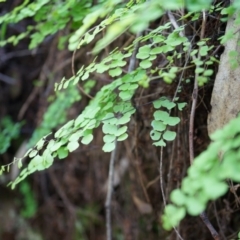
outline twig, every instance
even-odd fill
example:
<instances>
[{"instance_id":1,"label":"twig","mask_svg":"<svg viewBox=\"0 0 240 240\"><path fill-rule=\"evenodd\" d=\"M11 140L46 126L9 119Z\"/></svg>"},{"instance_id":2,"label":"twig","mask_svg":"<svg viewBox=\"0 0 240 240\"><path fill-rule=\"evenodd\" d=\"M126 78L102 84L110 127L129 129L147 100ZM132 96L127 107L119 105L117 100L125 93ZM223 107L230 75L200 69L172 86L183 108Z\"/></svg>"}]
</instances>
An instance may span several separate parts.
<instances>
[{"instance_id":1,"label":"twig","mask_svg":"<svg viewBox=\"0 0 240 240\"><path fill-rule=\"evenodd\" d=\"M1 73L0 74L0 80L8 84L12 85L16 84L16 79L13 78L8 76Z\"/></svg>"},{"instance_id":2,"label":"twig","mask_svg":"<svg viewBox=\"0 0 240 240\"><path fill-rule=\"evenodd\" d=\"M36 97L40 90L40 87L36 86L35 85L34 89L28 97L24 104L23 105L20 110L17 118L19 119L17 120L21 120L23 117L30 104L34 99Z\"/></svg>"},{"instance_id":3,"label":"twig","mask_svg":"<svg viewBox=\"0 0 240 240\"><path fill-rule=\"evenodd\" d=\"M216 240L220 240L220 237L218 233L213 226L209 220L205 212L202 212L200 215L201 218L204 223L207 227L211 233L212 237Z\"/></svg>"},{"instance_id":4,"label":"twig","mask_svg":"<svg viewBox=\"0 0 240 240\"><path fill-rule=\"evenodd\" d=\"M224 234L224 233L220 224L219 218L216 207L216 203L214 202L213 201L214 212L216 217L217 223L218 226L220 230L221 236L223 239L223 240L227 240L227 239Z\"/></svg>"},{"instance_id":5,"label":"twig","mask_svg":"<svg viewBox=\"0 0 240 240\"><path fill-rule=\"evenodd\" d=\"M160 186L162 194L163 201L164 203L164 208L166 205L166 199L163 186L163 173L162 169L163 155L163 147L161 147L160 152L160 161L159 166L160 182ZM180 234L178 230L177 231L176 227L173 227L174 230L180 240L184 240L183 239Z\"/></svg>"},{"instance_id":6,"label":"twig","mask_svg":"<svg viewBox=\"0 0 240 240\"><path fill-rule=\"evenodd\" d=\"M63 202L70 214L75 215L75 208L71 202L70 201L62 187L55 175L55 174L51 167L49 171L49 176L57 192L62 199Z\"/></svg>"},{"instance_id":7,"label":"twig","mask_svg":"<svg viewBox=\"0 0 240 240\"><path fill-rule=\"evenodd\" d=\"M111 212L111 204L113 188L114 179L114 164L116 159L117 145L118 145L116 139L115 142L115 149L112 151L110 161L109 167L108 182L108 188L107 195L105 203L106 215L106 226L107 240L112 240L112 229Z\"/></svg>"},{"instance_id":8,"label":"twig","mask_svg":"<svg viewBox=\"0 0 240 240\"><path fill-rule=\"evenodd\" d=\"M165 194L163 188L164 190L163 185L163 173L162 168L163 152L163 147L161 147L160 152L160 161L159 166L160 182L160 186L162 194L163 202L164 202L164 206L166 206L166 201Z\"/></svg>"}]
</instances>

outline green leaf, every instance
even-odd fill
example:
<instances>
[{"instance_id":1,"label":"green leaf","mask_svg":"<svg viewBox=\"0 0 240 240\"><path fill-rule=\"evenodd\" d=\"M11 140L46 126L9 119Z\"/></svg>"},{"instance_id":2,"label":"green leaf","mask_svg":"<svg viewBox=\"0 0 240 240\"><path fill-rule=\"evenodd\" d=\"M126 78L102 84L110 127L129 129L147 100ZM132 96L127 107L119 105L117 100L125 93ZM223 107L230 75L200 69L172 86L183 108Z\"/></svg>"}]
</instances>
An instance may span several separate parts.
<instances>
[{"instance_id":1,"label":"green leaf","mask_svg":"<svg viewBox=\"0 0 240 240\"><path fill-rule=\"evenodd\" d=\"M142 61L141 61L139 65L140 65L141 68L146 69L152 66L152 62L148 60L144 60Z\"/></svg>"},{"instance_id":2,"label":"green leaf","mask_svg":"<svg viewBox=\"0 0 240 240\"><path fill-rule=\"evenodd\" d=\"M178 124L180 122L180 118L178 117L170 117L169 115L168 123L166 123L170 126L174 126Z\"/></svg>"},{"instance_id":3,"label":"green leaf","mask_svg":"<svg viewBox=\"0 0 240 240\"><path fill-rule=\"evenodd\" d=\"M131 118L131 112L130 114L128 113L125 114L117 120L116 124L119 125L125 124L129 122Z\"/></svg>"},{"instance_id":4,"label":"green leaf","mask_svg":"<svg viewBox=\"0 0 240 240\"><path fill-rule=\"evenodd\" d=\"M188 104L184 102L185 103L177 103L178 109L180 111L184 110L182 109Z\"/></svg>"},{"instance_id":5,"label":"green leaf","mask_svg":"<svg viewBox=\"0 0 240 240\"><path fill-rule=\"evenodd\" d=\"M124 90L122 91L128 90L131 84L130 83L126 83L124 84L123 84L117 89L122 90Z\"/></svg>"},{"instance_id":6,"label":"green leaf","mask_svg":"<svg viewBox=\"0 0 240 240\"><path fill-rule=\"evenodd\" d=\"M75 142L79 140L79 138L83 135L83 131L82 130L78 130L78 131L74 133L69 137L69 141Z\"/></svg>"},{"instance_id":7,"label":"green leaf","mask_svg":"<svg viewBox=\"0 0 240 240\"><path fill-rule=\"evenodd\" d=\"M166 145L166 143L161 139L160 141L152 143L154 144L152 145L163 147L167 146Z\"/></svg>"},{"instance_id":8,"label":"green leaf","mask_svg":"<svg viewBox=\"0 0 240 240\"><path fill-rule=\"evenodd\" d=\"M204 71L203 76L212 76L213 72L213 70L212 69L208 69Z\"/></svg>"},{"instance_id":9,"label":"green leaf","mask_svg":"<svg viewBox=\"0 0 240 240\"><path fill-rule=\"evenodd\" d=\"M184 205L186 201L186 197L184 193L179 189L174 189L176 190L173 190L170 196L171 201L177 205L179 206Z\"/></svg>"},{"instance_id":10,"label":"green leaf","mask_svg":"<svg viewBox=\"0 0 240 240\"><path fill-rule=\"evenodd\" d=\"M109 75L113 77L115 77L121 75L122 71L122 69L118 67L118 68L113 69L109 70Z\"/></svg>"},{"instance_id":11,"label":"green leaf","mask_svg":"<svg viewBox=\"0 0 240 240\"><path fill-rule=\"evenodd\" d=\"M205 207L205 204L197 199L197 198L192 197L188 197L186 200L186 206L187 210L190 215L195 216L199 215L200 213L204 211Z\"/></svg>"},{"instance_id":12,"label":"green leaf","mask_svg":"<svg viewBox=\"0 0 240 240\"><path fill-rule=\"evenodd\" d=\"M115 135L117 132L117 126L115 125L108 124L104 124L102 128L103 133L106 134L111 134Z\"/></svg>"},{"instance_id":13,"label":"green leaf","mask_svg":"<svg viewBox=\"0 0 240 240\"><path fill-rule=\"evenodd\" d=\"M145 59L149 58L149 53L145 52L139 52L136 56L136 58L144 60L142 59Z\"/></svg>"},{"instance_id":14,"label":"green leaf","mask_svg":"<svg viewBox=\"0 0 240 240\"><path fill-rule=\"evenodd\" d=\"M128 135L129 134L125 133L123 134L119 136L118 135L117 141L125 141L123 140L127 139Z\"/></svg>"},{"instance_id":15,"label":"green leaf","mask_svg":"<svg viewBox=\"0 0 240 240\"><path fill-rule=\"evenodd\" d=\"M129 86L129 90L134 90L138 88L140 86L137 84L132 84Z\"/></svg>"},{"instance_id":16,"label":"green leaf","mask_svg":"<svg viewBox=\"0 0 240 240\"><path fill-rule=\"evenodd\" d=\"M127 101L125 100L130 100L132 97L133 93L132 89L131 91L121 91L119 94L119 96L122 100Z\"/></svg>"},{"instance_id":17,"label":"green leaf","mask_svg":"<svg viewBox=\"0 0 240 240\"><path fill-rule=\"evenodd\" d=\"M101 64L96 64L95 68L96 66L96 72L99 73L103 73L109 70L110 66L109 65Z\"/></svg>"},{"instance_id":18,"label":"green leaf","mask_svg":"<svg viewBox=\"0 0 240 240\"><path fill-rule=\"evenodd\" d=\"M108 124L109 122L112 126L113 125L117 122L117 118L116 120L114 113L107 113L106 115L102 120L104 124ZM112 122L113 119L115 119L115 122Z\"/></svg>"},{"instance_id":19,"label":"green leaf","mask_svg":"<svg viewBox=\"0 0 240 240\"><path fill-rule=\"evenodd\" d=\"M110 143L114 141L115 141L116 137L115 135L106 135L103 137L103 141L106 143Z\"/></svg>"},{"instance_id":20,"label":"green leaf","mask_svg":"<svg viewBox=\"0 0 240 240\"><path fill-rule=\"evenodd\" d=\"M221 182L217 181L212 177L212 178L209 176L205 178L204 177L202 183L204 187L204 194L206 194L207 195L209 199L214 200L218 198L224 194L225 194L228 189L228 187L226 183L225 182Z\"/></svg>"},{"instance_id":21,"label":"green leaf","mask_svg":"<svg viewBox=\"0 0 240 240\"><path fill-rule=\"evenodd\" d=\"M125 18L120 21L117 21L112 24L108 29L107 32L104 37L99 41L98 41L93 50L92 50L94 54L98 53L99 51L103 49L107 46L118 37L125 32L130 25L131 25L133 20L134 20L134 16L132 14L131 17Z\"/></svg>"},{"instance_id":22,"label":"green leaf","mask_svg":"<svg viewBox=\"0 0 240 240\"><path fill-rule=\"evenodd\" d=\"M159 131L151 130L150 135L151 139L155 141L159 140L161 136L161 133L157 132Z\"/></svg>"},{"instance_id":23,"label":"green leaf","mask_svg":"<svg viewBox=\"0 0 240 240\"><path fill-rule=\"evenodd\" d=\"M36 146L37 150L41 150L45 142L43 139L41 139L37 142Z\"/></svg>"},{"instance_id":24,"label":"green leaf","mask_svg":"<svg viewBox=\"0 0 240 240\"><path fill-rule=\"evenodd\" d=\"M167 99L163 100L162 100L161 104L162 106L168 108L166 109L170 110L176 106L176 104L175 103L170 101Z\"/></svg>"},{"instance_id":25,"label":"green leaf","mask_svg":"<svg viewBox=\"0 0 240 240\"><path fill-rule=\"evenodd\" d=\"M68 151L66 147L62 147L57 150L58 157L59 159L63 159L67 157L68 155Z\"/></svg>"},{"instance_id":26,"label":"green leaf","mask_svg":"<svg viewBox=\"0 0 240 240\"><path fill-rule=\"evenodd\" d=\"M167 124L169 116L169 113L164 111L158 110L154 112L154 116L155 120L159 120L166 124Z\"/></svg>"},{"instance_id":27,"label":"green leaf","mask_svg":"<svg viewBox=\"0 0 240 240\"><path fill-rule=\"evenodd\" d=\"M162 217L163 225L164 229L169 230L178 225L181 220L185 217L186 213L186 212L185 208L181 207L177 207L171 204L169 204L165 207L164 211L164 215Z\"/></svg>"},{"instance_id":28,"label":"green leaf","mask_svg":"<svg viewBox=\"0 0 240 240\"><path fill-rule=\"evenodd\" d=\"M23 164L22 163L22 159L18 159L18 167L19 169L22 168ZM0 173L0 175L1 175L1 174Z\"/></svg>"},{"instance_id":29,"label":"green leaf","mask_svg":"<svg viewBox=\"0 0 240 240\"><path fill-rule=\"evenodd\" d=\"M73 152L75 150L79 147L79 143L77 141L75 142L69 142L67 146L67 149L70 151L68 152Z\"/></svg>"},{"instance_id":30,"label":"green leaf","mask_svg":"<svg viewBox=\"0 0 240 240\"><path fill-rule=\"evenodd\" d=\"M148 53L149 55L151 48L151 46L149 45L145 45L139 48L139 53Z\"/></svg>"},{"instance_id":31,"label":"green leaf","mask_svg":"<svg viewBox=\"0 0 240 240\"><path fill-rule=\"evenodd\" d=\"M208 46L202 46L199 51L201 57L202 56L207 56L208 54L208 50L209 50Z\"/></svg>"},{"instance_id":32,"label":"green leaf","mask_svg":"<svg viewBox=\"0 0 240 240\"><path fill-rule=\"evenodd\" d=\"M81 141L81 143L86 144L84 145L88 145L93 139L93 135L91 134L84 136Z\"/></svg>"},{"instance_id":33,"label":"green leaf","mask_svg":"<svg viewBox=\"0 0 240 240\"><path fill-rule=\"evenodd\" d=\"M157 48L153 48L150 52L151 55L156 55L162 53L162 47L155 47Z\"/></svg>"},{"instance_id":34,"label":"green leaf","mask_svg":"<svg viewBox=\"0 0 240 240\"><path fill-rule=\"evenodd\" d=\"M46 149L43 154L43 157L42 166L40 166L40 169L38 167L38 171L39 170L42 170L42 167L45 167L43 169L49 168L53 163L54 159L52 155L51 156L51 152L47 149Z\"/></svg>"},{"instance_id":35,"label":"green leaf","mask_svg":"<svg viewBox=\"0 0 240 240\"><path fill-rule=\"evenodd\" d=\"M47 149L49 149L53 152L59 149L64 143L65 142L59 141L61 142L57 142L53 141L53 144L52 144L48 146L47 145Z\"/></svg>"},{"instance_id":36,"label":"green leaf","mask_svg":"<svg viewBox=\"0 0 240 240\"><path fill-rule=\"evenodd\" d=\"M115 142L116 141L109 143L105 143L102 149L103 149L104 152L110 152L114 150L115 148L115 144L116 146Z\"/></svg>"},{"instance_id":37,"label":"green leaf","mask_svg":"<svg viewBox=\"0 0 240 240\"><path fill-rule=\"evenodd\" d=\"M163 99L160 99L153 101L154 108L159 109L162 105L161 106L162 100Z\"/></svg>"},{"instance_id":38,"label":"green leaf","mask_svg":"<svg viewBox=\"0 0 240 240\"><path fill-rule=\"evenodd\" d=\"M158 35L153 37L153 42L156 44L164 41L165 40L163 36L162 35Z\"/></svg>"},{"instance_id":39,"label":"green leaf","mask_svg":"<svg viewBox=\"0 0 240 240\"><path fill-rule=\"evenodd\" d=\"M35 157L38 153L38 151L33 149L29 154L29 156L28 154L29 158L31 158Z\"/></svg>"},{"instance_id":40,"label":"green leaf","mask_svg":"<svg viewBox=\"0 0 240 240\"><path fill-rule=\"evenodd\" d=\"M117 131L115 135L115 136L119 137L119 136L124 134L127 130L127 126L123 126L123 127L117 129Z\"/></svg>"},{"instance_id":41,"label":"green leaf","mask_svg":"<svg viewBox=\"0 0 240 240\"><path fill-rule=\"evenodd\" d=\"M204 72L205 69L201 67L197 67L195 70L195 73L199 74L203 72Z\"/></svg>"},{"instance_id":42,"label":"green leaf","mask_svg":"<svg viewBox=\"0 0 240 240\"><path fill-rule=\"evenodd\" d=\"M154 130L160 131L160 132L165 130L166 129L166 125L162 122L161 121L153 120L151 124Z\"/></svg>"},{"instance_id":43,"label":"green leaf","mask_svg":"<svg viewBox=\"0 0 240 240\"><path fill-rule=\"evenodd\" d=\"M168 131L164 132L163 137L166 141L173 141L174 140L176 136L176 132L171 131L167 130Z\"/></svg>"}]
</instances>

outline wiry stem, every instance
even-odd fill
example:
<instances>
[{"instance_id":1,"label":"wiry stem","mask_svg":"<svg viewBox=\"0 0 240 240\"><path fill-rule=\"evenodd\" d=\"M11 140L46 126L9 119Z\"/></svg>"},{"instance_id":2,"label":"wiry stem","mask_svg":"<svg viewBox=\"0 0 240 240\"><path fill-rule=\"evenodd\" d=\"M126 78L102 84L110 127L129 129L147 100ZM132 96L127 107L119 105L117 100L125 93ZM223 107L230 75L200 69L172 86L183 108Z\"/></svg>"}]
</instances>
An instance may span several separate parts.
<instances>
[{"instance_id":1,"label":"wiry stem","mask_svg":"<svg viewBox=\"0 0 240 240\"><path fill-rule=\"evenodd\" d=\"M106 226L107 240L112 240L112 230L111 211L111 204L113 188L114 178L114 166L116 159L116 155L118 143L116 139L115 142L115 149L112 151L110 161L109 167L108 182L108 187L106 199L105 203L106 217ZM138 47L138 41L135 45L135 47L132 55L129 62L128 73L129 73L134 70L135 66L137 49ZM142 33L138 33L136 37L139 37L141 34Z\"/></svg>"},{"instance_id":2,"label":"wiry stem","mask_svg":"<svg viewBox=\"0 0 240 240\"><path fill-rule=\"evenodd\" d=\"M114 178L114 166L116 158L117 146L117 142L115 139L115 149L112 151L110 160L108 178L108 189L105 203L106 215L106 228L107 240L112 240L112 229L111 212L111 204L113 188Z\"/></svg>"}]
</instances>

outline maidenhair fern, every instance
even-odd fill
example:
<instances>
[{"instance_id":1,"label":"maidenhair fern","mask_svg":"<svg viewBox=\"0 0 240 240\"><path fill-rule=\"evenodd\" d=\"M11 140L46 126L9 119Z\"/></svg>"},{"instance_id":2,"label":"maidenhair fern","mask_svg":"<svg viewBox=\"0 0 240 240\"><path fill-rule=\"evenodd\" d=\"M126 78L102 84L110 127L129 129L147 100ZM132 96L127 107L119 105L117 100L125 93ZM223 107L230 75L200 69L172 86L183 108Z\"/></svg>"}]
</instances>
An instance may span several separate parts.
<instances>
[{"instance_id":1,"label":"maidenhair fern","mask_svg":"<svg viewBox=\"0 0 240 240\"><path fill-rule=\"evenodd\" d=\"M11 141L19 136L21 127L24 124L22 123L14 123L11 118L7 116L8 117L5 117L0 120L0 154L3 154L10 146Z\"/></svg>"},{"instance_id":2,"label":"maidenhair fern","mask_svg":"<svg viewBox=\"0 0 240 240\"><path fill-rule=\"evenodd\" d=\"M154 119L151 124L153 128L153 129L150 133L150 135L153 141L154 141L153 145L158 146L165 147L166 145L166 141L172 141L174 140L176 136L176 132L168 130L168 126L175 126L180 122L180 118L176 117L170 116L170 110L174 108L177 105L179 110L181 111L185 105L185 103L175 103L164 97L163 97L158 100L154 101L153 104L155 109L158 109L162 108L162 110L156 110L154 113Z\"/></svg>"},{"instance_id":3,"label":"maidenhair fern","mask_svg":"<svg viewBox=\"0 0 240 240\"><path fill-rule=\"evenodd\" d=\"M38 0L29 3L29 1L25 0L22 4L14 8L12 12L6 14L0 17L1 32L2 36L1 37L0 46L3 46L9 43L16 45L20 40L30 35L31 41L28 47L31 49L36 48L39 44L43 42L46 37L55 33L64 28L71 22L72 28L82 22L83 18L88 14L91 4L88 0L76 1L70 1L64 2L52 0ZM22 20L29 17L33 18L37 24L34 26L31 25L27 27L26 31L16 36L12 36L4 40L6 33L6 25L11 24L17 23ZM60 42L62 46L63 41L66 41L67 39L63 37Z\"/></svg>"},{"instance_id":4,"label":"maidenhair fern","mask_svg":"<svg viewBox=\"0 0 240 240\"><path fill-rule=\"evenodd\" d=\"M38 170L42 170L50 167L53 163L54 157L65 158L71 152L75 150L82 144L89 144L93 139L93 130L102 124L103 137L104 143L103 150L110 153L115 147L115 141L124 141L128 136L127 129L127 125L135 111L135 107L132 105L131 100L137 89L141 87L148 87L150 82L154 79L163 80L168 83L172 83L175 79L178 72L183 71L180 67L176 65L177 60L181 57L183 49L187 54L190 51L192 55L196 54L201 51L200 57L208 53L207 43L203 41L200 48L192 50L189 42L187 38L181 35L184 26L182 26L172 31L170 22L153 30L149 30L147 34L136 38L130 45L121 49L116 49L111 52L104 58L99 61L97 57L87 66L83 66L78 70L76 74L69 79L63 78L59 84L55 84L55 91L71 87L81 81L85 81L92 77L92 73L107 73L114 79L111 83L103 87L90 102L89 104L77 118L68 122L57 131L49 134L39 140L37 144L23 156L30 158L30 163L27 168L23 169L17 179L11 183L12 187L22 180L28 175ZM167 1L159 5L158 1L142 2L135 4L131 0L125 7L119 0L113 3L107 0L104 4L105 8L101 8L97 7L83 19L83 24L70 39L69 46L72 50L76 47L80 48L85 44L90 43L100 33L103 28L107 28L107 35L95 45L93 52L97 52L129 28L133 32L136 30L141 31L152 20L163 14L163 7L166 7ZM175 138L176 134L167 127L174 126L179 123L179 118L170 115L170 110L176 106L181 110L180 103L171 102L166 98L162 98L153 104L156 109L154 116L151 135L155 146L165 146L165 141L171 141ZM124 69L133 53L135 44L139 45L136 55L136 70L126 74ZM96 21L99 17L103 17L110 13L112 13L92 29L88 30ZM160 54L163 58L158 67L154 67L153 61L155 61ZM143 21L141 14L144 14L152 9L152 13ZM199 71L199 64L195 61L196 71ZM59 8L56 8L56 14L59 14ZM20 158L18 167L22 166ZM68 7L73 6L70 0ZM195 60L202 61L195 56ZM2 172L6 169L3 165ZM115 10L119 3L119 8ZM48 7L47 3L44 7Z\"/></svg>"},{"instance_id":5,"label":"maidenhair fern","mask_svg":"<svg viewBox=\"0 0 240 240\"><path fill-rule=\"evenodd\" d=\"M209 200L215 200L227 192L228 188L226 181L228 179L232 179L233 181L240 182L240 151L239 147L240 143L240 116L230 122L222 129L215 132L211 137L212 142L209 146L208 149L198 156L194 161L192 166L188 170L188 176L183 179L181 188L175 190L171 193L170 198L173 204L167 205L164 212L163 221L165 229L170 229L178 224L185 216L188 213L195 216L200 214L206 207Z\"/></svg>"},{"instance_id":6,"label":"maidenhair fern","mask_svg":"<svg viewBox=\"0 0 240 240\"><path fill-rule=\"evenodd\" d=\"M76 88L72 86L65 90L66 91L58 92L56 94L56 98L52 101L44 114L43 119L40 124L34 132L30 140L28 145L31 147L35 145L38 140L50 132L66 122L67 120L67 111L76 101L80 101L81 100L81 96ZM88 84L90 83L92 86L96 83L90 80L85 83ZM84 90L87 91L86 87L84 85Z\"/></svg>"},{"instance_id":7,"label":"maidenhair fern","mask_svg":"<svg viewBox=\"0 0 240 240\"><path fill-rule=\"evenodd\" d=\"M179 9L184 7L183 1L170 0L134 1L124 4L119 0L101 2L101 7L95 6L91 12L83 13L89 6L89 1L69 1L65 4L54 1L55 5L50 14L45 14L49 9L50 1L36 1L30 4L26 1L12 12L0 17L0 23L4 23L2 27L2 36L5 32L7 23L14 23L32 15L37 23L36 27L28 27L26 31L17 37L13 36L6 40L0 42L1 46L10 43L16 44L19 40L27 35L31 36L30 48L34 48L47 36L53 34L64 27L72 17L72 27L75 31L69 39L69 50L73 51L93 42L104 29L107 34L94 45L92 53L98 53L112 42L120 35L128 30L132 33L145 31L145 35L136 38L132 43L125 47L115 49L102 59L96 57L92 63L77 70L75 75L69 79L63 78L61 82L55 84L55 90L71 89L80 81L86 81L92 78L95 73L101 74L106 73L112 78L111 82L101 88L80 115L69 121L55 132L50 133L43 137L20 159L14 159L14 163L18 161L18 167L22 169L18 177L9 185L13 188L30 174L50 167L56 158L62 159L67 157L69 153L79 148L80 144L89 145L94 138L94 129L102 127L104 145L102 151L109 152L114 151L117 141L124 141L128 136L128 124L136 110L131 101L138 88L147 88L153 79L170 83L176 80L178 73L182 73L184 67L193 68L198 77L197 81L199 85L205 84L213 73L212 65L216 59L210 53L213 47L208 44L209 39L201 39L193 48L187 37L182 35L184 25L172 30L171 23L167 23L152 30L148 28L150 22L162 16L166 10ZM221 130L215 133L212 137L213 142L206 151L198 156L188 171L188 176L183 180L181 188L172 192L171 197L173 204L167 205L163 218L164 227L168 229L177 225L186 214L197 215L204 210L208 201L218 198L228 190L225 181L228 177L240 183L240 166L239 160L240 131L239 126L240 116ZM166 147L166 142L175 140L176 134L171 127L175 127L181 120L177 117L172 116L171 110L175 108L181 111L186 104L172 101L165 97L153 101L154 111L150 134L154 146ZM209 8L211 1L187 1L186 7L193 11ZM136 69L127 74L125 68L134 52L136 43L140 46L136 53ZM177 64L184 54L192 58L191 65L182 67ZM194 20L199 17L198 13L189 13L180 20L190 17ZM27 166L23 168L22 159L27 157L31 160ZM154 61L161 55L161 61L157 67ZM1 167L1 173L9 169L9 165ZM44 117L45 121L52 116L48 111ZM91 28L100 18L106 18L97 25ZM47 129L51 132L61 121ZM77 30L75 24L82 25ZM71 103L77 99L76 92L72 92L76 98ZM238 1L234 1L236 7ZM232 10L227 8L228 13ZM233 59L237 54L233 54Z\"/></svg>"}]
</instances>

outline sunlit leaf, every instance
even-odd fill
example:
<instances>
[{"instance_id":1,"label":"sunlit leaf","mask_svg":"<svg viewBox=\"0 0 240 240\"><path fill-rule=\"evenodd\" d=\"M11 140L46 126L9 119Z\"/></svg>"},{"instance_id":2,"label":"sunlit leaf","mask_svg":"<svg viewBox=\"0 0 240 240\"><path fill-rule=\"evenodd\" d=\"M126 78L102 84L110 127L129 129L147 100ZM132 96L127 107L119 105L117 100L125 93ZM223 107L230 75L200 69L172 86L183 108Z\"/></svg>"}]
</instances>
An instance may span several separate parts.
<instances>
[{"instance_id":1,"label":"sunlit leaf","mask_svg":"<svg viewBox=\"0 0 240 240\"><path fill-rule=\"evenodd\" d=\"M114 134L115 135L117 131L117 126L115 125L108 124L104 124L102 128L103 132L103 133L108 134Z\"/></svg>"},{"instance_id":2,"label":"sunlit leaf","mask_svg":"<svg viewBox=\"0 0 240 240\"><path fill-rule=\"evenodd\" d=\"M88 145L93 139L93 135L91 134L84 136L81 141L81 143L86 144L84 145Z\"/></svg>"},{"instance_id":3,"label":"sunlit leaf","mask_svg":"<svg viewBox=\"0 0 240 240\"><path fill-rule=\"evenodd\" d=\"M115 148L115 144L116 146L115 142L116 141L109 143L105 143L102 149L103 149L104 152L110 152L114 150Z\"/></svg>"},{"instance_id":4,"label":"sunlit leaf","mask_svg":"<svg viewBox=\"0 0 240 240\"><path fill-rule=\"evenodd\" d=\"M107 134L109 135L105 135L103 138L103 141L106 143L110 143L114 141L115 141L116 137L117 136L113 135Z\"/></svg>"},{"instance_id":5,"label":"sunlit leaf","mask_svg":"<svg viewBox=\"0 0 240 240\"><path fill-rule=\"evenodd\" d=\"M127 140L128 134L126 133L121 134L123 135L118 136L117 140L120 141L124 141L126 138Z\"/></svg>"},{"instance_id":6,"label":"sunlit leaf","mask_svg":"<svg viewBox=\"0 0 240 240\"><path fill-rule=\"evenodd\" d=\"M18 167L19 169L22 168L23 164L22 163L22 159L18 159ZM1 174L0 173L0 175L1 175Z\"/></svg>"},{"instance_id":7,"label":"sunlit leaf","mask_svg":"<svg viewBox=\"0 0 240 240\"><path fill-rule=\"evenodd\" d=\"M123 126L123 127L118 128L116 134L115 134L117 137L123 134L127 131L127 126Z\"/></svg>"},{"instance_id":8,"label":"sunlit leaf","mask_svg":"<svg viewBox=\"0 0 240 240\"><path fill-rule=\"evenodd\" d=\"M70 151L68 152L73 152L75 150L79 147L79 143L76 141L74 142L69 142L67 146L67 149Z\"/></svg>"},{"instance_id":9,"label":"sunlit leaf","mask_svg":"<svg viewBox=\"0 0 240 240\"><path fill-rule=\"evenodd\" d=\"M31 158L35 157L38 153L38 151L33 149L29 154L28 156Z\"/></svg>"}]
</instances>

